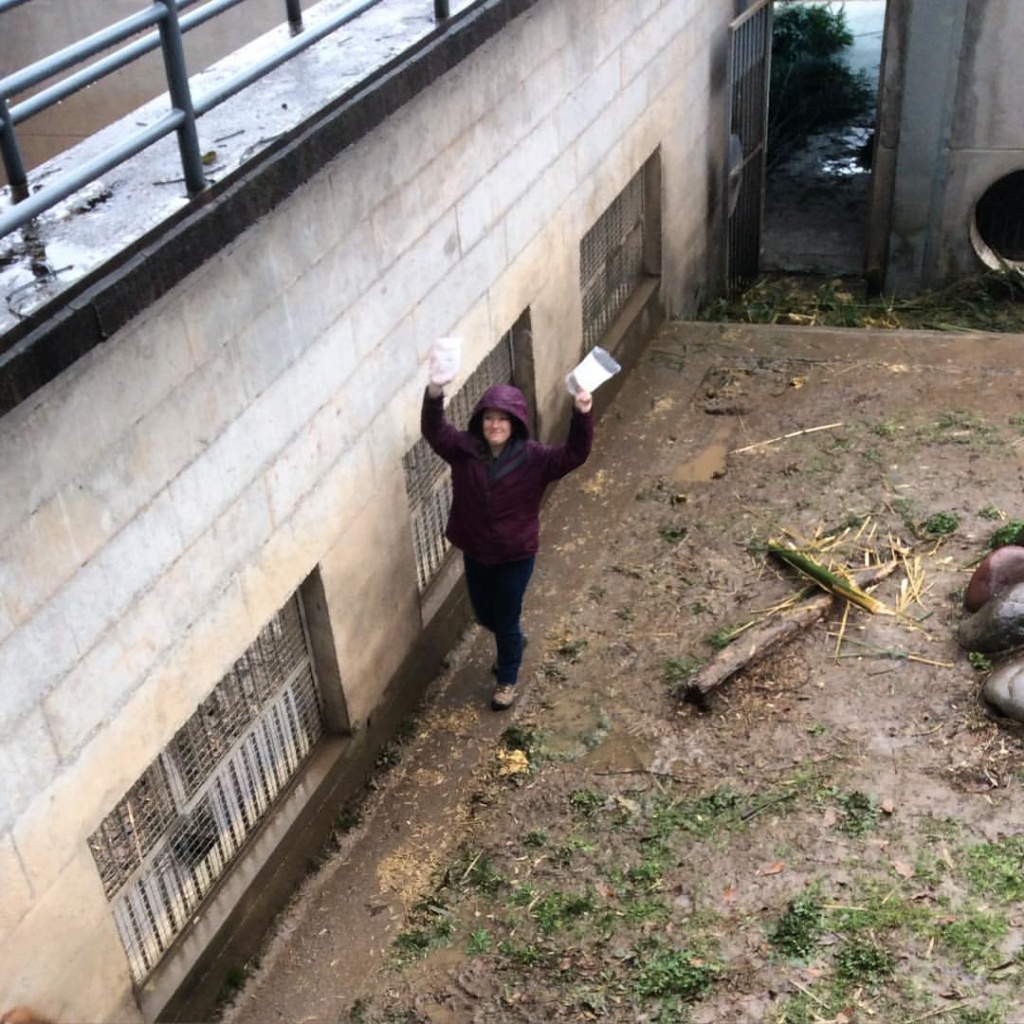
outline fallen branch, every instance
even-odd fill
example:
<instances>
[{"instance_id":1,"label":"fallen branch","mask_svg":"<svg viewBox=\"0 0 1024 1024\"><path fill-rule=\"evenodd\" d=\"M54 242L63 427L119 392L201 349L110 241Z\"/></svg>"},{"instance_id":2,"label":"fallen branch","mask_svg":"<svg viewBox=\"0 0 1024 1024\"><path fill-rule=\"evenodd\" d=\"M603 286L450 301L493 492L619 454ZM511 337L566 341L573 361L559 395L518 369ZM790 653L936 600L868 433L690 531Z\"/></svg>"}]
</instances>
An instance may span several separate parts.
<instances>
[{"instance_id":1,"label":"fallen branch","mask_svg":"<svg viewBox=\"0 0 1024 1024\"><path fill-rule=\"evenodd\" d=\"M740 670L758 663L773 651L825 616L831 607L834 599L832 593L821 593L802 602L789 610L782 612L745 633L741 639L732 642L698 670L682 685L682 696L689 701L699 704L709 692L721 685ZM855 576L858 587L863 588L876 584L894 572L900 565L898 559L888 563L859 571Z\"/></svg>"},{"instance_id":2,"label":"fallen branch","mask_svg":"<svg viewBox=\"0 0 1024 1024\"><path fill-rule=\"evenodd\" d=\"M890 610L882 603L845 578L839 576L811 557L797 550L776 543L768 542L767 551L816 582L822 588L874 614L882 613L892 614Z\"/></svg>"},{"instance_id":3,"label":"fallen branch","mask_svg":"<svg viewBox=\"0 0 1024 1024\"><path fill-rule=\"evenodd\" d=\"M820 431L837 428L843 425L841 421L824 425L803 429L761 441L730 451L729 454L740 454L796 437Z\"/></svg>"}]
</instances>

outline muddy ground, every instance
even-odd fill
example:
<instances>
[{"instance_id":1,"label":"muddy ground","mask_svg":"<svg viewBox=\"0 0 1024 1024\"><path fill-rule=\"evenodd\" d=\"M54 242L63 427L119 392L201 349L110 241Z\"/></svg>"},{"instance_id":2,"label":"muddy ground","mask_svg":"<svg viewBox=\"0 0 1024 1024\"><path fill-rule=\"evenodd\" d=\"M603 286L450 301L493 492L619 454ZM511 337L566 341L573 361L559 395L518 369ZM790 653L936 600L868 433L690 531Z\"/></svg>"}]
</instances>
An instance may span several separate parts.
<instances>
[{"instance_id":1,"label":"muddy ground","mask_svg":"<svg viewBox=\"0 0 1024 1024\"><path fill-rule=\"evenodd\" d=\"M222 1017L233 1022L746 1022L848 1022L994 1024L1024 1021L1024 847L1021 843L1024 743L1018 727L990 716L978 698L986 665L958 648L954 634L971 568L1000 524L1022 517L1024 338L673 324L656 336L601 421L592 461L562 484L544 512L544 552L528 599L524 696L505 716L488 711L490 647L477 629L468 633L414 721L383 755L374 787L360 806L340 809L335 843L298 895ZM678 695L693 668L716 656L737 628L766 616L805 584L763 550L770 538L804 544L835 565L898 558L901 565L875 592L893 614L874 614L842 604L762 663L735 676L698 708Z\"/></svg>"}]
</instances>

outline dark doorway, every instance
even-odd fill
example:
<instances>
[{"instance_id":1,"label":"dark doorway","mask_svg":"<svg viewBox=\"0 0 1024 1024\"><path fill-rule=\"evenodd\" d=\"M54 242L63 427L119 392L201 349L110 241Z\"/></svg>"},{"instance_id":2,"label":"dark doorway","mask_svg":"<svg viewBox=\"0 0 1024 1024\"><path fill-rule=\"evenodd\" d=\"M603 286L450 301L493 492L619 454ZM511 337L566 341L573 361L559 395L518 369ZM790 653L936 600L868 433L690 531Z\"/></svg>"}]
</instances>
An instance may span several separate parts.
<instances>
[{"instance_id":1,"label":"dark doorway","mask_svg":"<svg viewBox=\"0 0 1024 1024\"><path fill-rule=\"evenodd\" d=\"M811 133L796 146L775 153L766 169L761 271L851 276L864 274L872 156L886 0L847 0L843 3L789 1L776 4L776 20L786 8L825 8L831 16L840 13L853 42L839 55L843 65L869 85L871 99L866 109L848 120Z\"/></svg>"}]
</instances>

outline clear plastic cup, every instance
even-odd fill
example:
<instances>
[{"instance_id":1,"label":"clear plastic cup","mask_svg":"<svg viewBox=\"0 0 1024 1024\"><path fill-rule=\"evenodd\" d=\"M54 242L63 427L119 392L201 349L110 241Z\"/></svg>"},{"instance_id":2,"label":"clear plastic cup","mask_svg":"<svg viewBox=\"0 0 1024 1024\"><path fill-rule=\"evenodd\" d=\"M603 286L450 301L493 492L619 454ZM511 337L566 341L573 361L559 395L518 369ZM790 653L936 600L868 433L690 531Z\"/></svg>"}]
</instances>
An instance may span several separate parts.
<instances>
[{"instance_id":1,"label":"clear plastic cup","mask_svg":"<svg viewBox=\"0 0 1024 1024\"><path fill-rule=\"evenodd\" d=\"M448 336L437 339L431 350L430 357L431 376L440 380L451 381L457 376L461 362L462 337Z\"/></svg>"},{"instance_id":2,"label":"clear plastic cup","mask_svg":"<svg viewBox=\"0 0 1024 1024\"><path fill-rule=\"evenodd\" d=\"M570 394L574 395L583 390L593 393L597 388L621 370L620 364L605 350L599 346L594 346L586 356L566 377L566 385Z\"/></svg>"}]
</instances>

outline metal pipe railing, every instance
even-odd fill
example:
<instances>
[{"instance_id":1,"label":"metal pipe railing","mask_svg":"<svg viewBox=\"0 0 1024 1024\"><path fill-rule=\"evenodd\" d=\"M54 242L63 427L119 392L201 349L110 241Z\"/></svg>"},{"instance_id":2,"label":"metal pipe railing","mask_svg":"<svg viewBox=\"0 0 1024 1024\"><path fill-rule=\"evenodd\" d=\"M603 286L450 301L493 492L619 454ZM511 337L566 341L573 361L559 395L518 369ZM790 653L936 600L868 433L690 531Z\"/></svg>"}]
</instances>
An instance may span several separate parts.
<instances>
[{"instance_id":1,"label":"metal pipe railing","mask_svg":"<svg viewBox=\"0 0 1024 1024\"><path fill-rule=\"evenodd\" d=\"M314 30L304 29L301 0L283 0L292 39L280 49L198 99L192 96L185 62L182 35L245 0L210 0L195 10L179 14L199 0L154 0L151 6L10 75L0 77L0 152L15 204L0 214L0 238L16 229L170 133L177 131L181 163L188 192L194 195L206 186L199 147L196 119L384 0L354 0ZM132 133L123 142L29 195L28 177L21 158L15 130L17 125L158 48L162 53L172 111L153 125ZM11 107L7 100L90 59L155 25L156 29ZM434 0L434 19L441 23L451 17L449 0ZM0 0L0 14L23 4L28 0Z\"/></svg>"},{"instance_id":2,"label":"metal pipe railing","mask_svg":"<svg viewBox=\"0 0 1024 1024\"><path fill-rule=\"evenodd\" d=\"M292 40L275 53L194 101L197 115L205 114L277 67L378 4L384 0L354 0L342 12L313 30L305 30L302 35Z\"/></svg>"}]
</instances>

